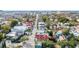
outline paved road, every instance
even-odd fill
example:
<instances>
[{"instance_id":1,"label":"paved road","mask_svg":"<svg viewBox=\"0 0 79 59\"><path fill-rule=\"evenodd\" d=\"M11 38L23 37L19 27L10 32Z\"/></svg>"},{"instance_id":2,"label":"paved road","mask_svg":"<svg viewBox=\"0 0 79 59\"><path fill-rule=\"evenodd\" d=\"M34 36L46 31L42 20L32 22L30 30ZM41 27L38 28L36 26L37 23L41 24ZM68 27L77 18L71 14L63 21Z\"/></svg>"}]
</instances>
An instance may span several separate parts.
<instances>
[{"instance_id":1,"label":"paved road","mask_svg":"<svg viewBox=\"0 0 79 59\"><path fill-rule=\"evenodd\" d=\"M38 17L38 13L36 16L35 24L32 31L32 35L30 37L29 35L29 40L26 42L27 43L22 46L25 48L34 48L35 46L35 40L34 42L35 38L35 35L37 31L37 27Z\"/></svg>"}]
</instances>

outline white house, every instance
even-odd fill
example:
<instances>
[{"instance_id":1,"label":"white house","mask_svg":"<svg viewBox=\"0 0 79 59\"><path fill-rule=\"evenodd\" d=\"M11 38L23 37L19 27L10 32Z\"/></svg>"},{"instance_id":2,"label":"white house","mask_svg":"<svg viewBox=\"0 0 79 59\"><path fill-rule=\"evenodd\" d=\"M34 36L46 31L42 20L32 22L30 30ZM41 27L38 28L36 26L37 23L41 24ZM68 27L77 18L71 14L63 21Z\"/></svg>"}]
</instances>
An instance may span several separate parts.
<instances>
[{"instance_id":1,"label":"white house","mask_svg":"<svg viewBox=\"0 0 79 59\"><path fill-rule=\"evenodd\" d=\"M15 32L11 32L6 35L7 36L13 37L18 35L17 34L16 32Z\"/></svg>"},{"instance_id":2,"label":"white house","mask_svg":"<svg viewBox=\"0 0 79 59\"><path fill-rule=\"evenodd\" d=\"M45 23L43 22L39 22L38 25L38 29L41 30L45 30Z\"/></svg>"},{"instance_id":3,"label":"white house","mask_svg":"<svg viewBox=\"0 0 79 59\"><path fill-rule=\"evenodd\" d=\"M13 41L19 38L19 37L18 33L14 32L11 32L5 35L8 37L5 39Z\"/></svg>"},{"instance_id":4,"label":"white house","mask_svg":"<svg viewBox=\"0 0 79 59\"><path fill-rule=\"evenodd\" d=\"M79 36L79 25L76 26L72 28L71 27L70 33L71 33L75 36Z\"/></svg>"},{"instance_id":5,"label":"white house","mask_svg":"<svg viewBox=\"0 0 79 59\"><path fill-rule=\"evenodd\" d=\"M16 32L20 34L17 35L21 35L24 34L24 33L27 28L26 26L16 26L12 29L11 30L12 32Z\"/></svg>"},{"instance_id":6,"label":"white house","mask_svg":"<svg viewBox=\"0 0 79 59\"><path fill-rule=\"evenodd\" d=\"M27 28L23 26L15 26L12 30L11 28L11 32L6 35L8 39L15 40L19 38L19 37L25 33L25 31Z\"/></svg>"}]
</instances>

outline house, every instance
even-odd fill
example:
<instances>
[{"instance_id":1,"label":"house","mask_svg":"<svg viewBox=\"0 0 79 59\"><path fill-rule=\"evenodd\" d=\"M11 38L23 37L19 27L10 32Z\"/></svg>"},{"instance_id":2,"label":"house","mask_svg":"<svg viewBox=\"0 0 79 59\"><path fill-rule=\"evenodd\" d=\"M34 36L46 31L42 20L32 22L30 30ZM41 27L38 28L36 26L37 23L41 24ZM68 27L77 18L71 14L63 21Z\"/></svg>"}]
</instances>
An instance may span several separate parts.
<instances>
[{"instance_id":1,"label":"house","mask_svg":"<svg viewBox=\"0 0 79 59\"><path fill-rule=\"evenodd\" d=\"M7 48L15 48L20 47L18 48L22 47L22 42L20 43L12 43L11 40L6 40L5 43Z\"/></svg>"},{"instance_id":2,"label":"house","mask_svg":"<svg viewBox=\"0 0 79 59\"><path fill-rule=\"evenodd\" d=\"M60 38L58 37L62 35L62 31L60 30L58 31L57 31L55 35L56 35L57 38Z\"/></svg>"},{"instance_id":3,"label":"house","mask_svg":"<svg viewBox=\"0 0 79 59\"><path fill-rule=\"evenodd\" d=\"M5 35L8 37L5 39L13 41L17 39L18 39L19 36L18 33L14 32L11 32Z\"/></svg>"},{"instance_id":4,"label":"house","mask_svg":"<svg viewBox=\"0 0 79 59\"><path fill-rule=\"evenodd\" d=\"M12 31L6 35L7 37L7 39L11 39L13 41L17 39L22 35L24 34L26 29L28 29L24 26L16 26L10 30Z\"/></svg>"},{"instance_id":5,"label":"house","mask_svg":"<svg viewBox=\"0 0 79 59\"><path fill-rule=\"evenodd\" d=\"M24 26L28 27L28 29L32 29L33 27L33 22L31 21L26 21L28 22L24 22L23 25Z\"/></svg>"},{"instance_id":6,"label":"house","mask_svg":"<svg viewBox=\"0 0 79 59\"><path fill-rule=\"evenodd\" d=\"M11 48L12 42L11 44L11 40L6 40L5 43L7 48Z\"/></svg>"},{"instance_id":7,"label":"house","mask_svg":"<svg viewBox=\"0 0 79 59\"><path fill-rule=\"evenodd\" d=\"M56 34L56 39L57 41L61 41L65 39L66 39L62 32L62 30L60 30L57 32L56 32L55 36Z\"/></svg>"},{"instance_id":8,"label":"house","mask_svg":"<svg viewBox=\"0 0 79 59\"><path fill-rule=\"evenodd\" d=\"M39 30L43 30L44 32L45 28L45 23L43 22L38 22L38 28Z\"/></svg>"},{"instance_id":9,"label":"house","mask_svg":"<svg viewBox=\"0 0 79 59\"><path fill-rule=\"evenodd\" d=\"M59 36L58 42L59 41L61 41L66 39L64 35L63 35Z\"/></svg>"},{"instance_id":10,"label":"house","mask_svg":"<svg viewBox=\"0 0 79 59\"><path fill-rule=\"evenodd\" d=\"M14 28L10 30L13 32L19 33L19 35L23 35L25 31L26 29L27 31L27 27L25 26L14 26Z\"/></svg>"},{"instance_id":11,"label":"house","mask_svg":"<svg viewBox=\"0 0 79 59\"><path fill-rule=\"evenodd\" d=\"M15 32L11 32L6 35L6 36L15 37L13 36L17 36L19 35Z\"/></svg>"},{"instance_id":12,"label":"house","mask_svg":"<svg viewBox=\"0 0 79 59\"><path fill-rule=\"evenodd\" d=\"M19 37L18 33L14 32L11 32L7 34L6 35L8 39L10 38L14 38L15 39Z\"/></svg>"},{"instance_id":13,"label":"house","mask_svg":"<svg viewBox=\"0 0 79 59\"><path fill-rule=\"evenodd\" d=\"M79 35L79 25L76 26L70 29L70 33L73 34L73 35L78 37Z\"/></svg>"},{"instance_id":14,"label":"house","mask_svg":"<svg viewBox=\"0 0 79 59\"><path fill-rule=\"evenodd\" d=\"M48 34L46 33L43 32L45 31L38 31L35 36L36 39L40 40L44 40L48 39Z\"/></svg>"},{"instance_id":15,"label":"house","mask_svg":"<svg viewBox=\"0 0 79 59\"><path fill-rule=\"evenodd\" d=\"M59 22L59 23L56 24L56 23L50 25L50 29L55 29L53 30L57 29L60 29L64 27L62 23Z\"/></svg>"}]
</instances>

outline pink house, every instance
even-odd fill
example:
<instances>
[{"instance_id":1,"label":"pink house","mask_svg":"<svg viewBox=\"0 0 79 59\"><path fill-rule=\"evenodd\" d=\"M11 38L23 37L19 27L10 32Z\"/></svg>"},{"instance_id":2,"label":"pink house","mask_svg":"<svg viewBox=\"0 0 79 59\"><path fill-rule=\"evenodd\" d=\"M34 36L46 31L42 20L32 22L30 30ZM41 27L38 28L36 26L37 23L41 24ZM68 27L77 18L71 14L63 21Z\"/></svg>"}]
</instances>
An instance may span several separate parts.
<instances>
[{"instance_id":1,"label":"pink house","mask_svg":"<svg viewBox=\"0 0 79 59\"><path fill-rule=\"evenodd\" d=\"M28 27L28 29L32 29L33 25L33 22L31 21L27 21L29 22L24 22L23 25Z\"/></svg>"}]
</instances>

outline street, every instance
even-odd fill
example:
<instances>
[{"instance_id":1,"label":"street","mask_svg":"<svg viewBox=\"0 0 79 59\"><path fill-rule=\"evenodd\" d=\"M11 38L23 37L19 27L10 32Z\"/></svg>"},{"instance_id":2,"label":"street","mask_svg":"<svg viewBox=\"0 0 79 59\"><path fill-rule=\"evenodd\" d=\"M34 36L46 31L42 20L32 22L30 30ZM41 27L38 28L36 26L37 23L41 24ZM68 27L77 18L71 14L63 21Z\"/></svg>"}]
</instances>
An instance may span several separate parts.
<instances>
[{"instance_id":1,"label":"street","mask_svg":"<svg viewBox=\"0 0 79 59\"><path fill-rule=\"evenodd\" d=\"M38 13L36 16L35 24L32 31L32 34L33 35L29 36L29 40L25 43L27 44L23 44L23 48L34 48L35 46L35 35L37 31L37 27L38 17Z\"/></svg>"}]
</instances>

